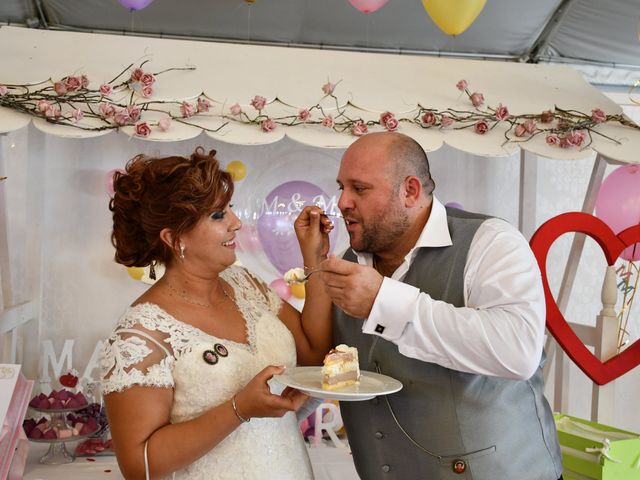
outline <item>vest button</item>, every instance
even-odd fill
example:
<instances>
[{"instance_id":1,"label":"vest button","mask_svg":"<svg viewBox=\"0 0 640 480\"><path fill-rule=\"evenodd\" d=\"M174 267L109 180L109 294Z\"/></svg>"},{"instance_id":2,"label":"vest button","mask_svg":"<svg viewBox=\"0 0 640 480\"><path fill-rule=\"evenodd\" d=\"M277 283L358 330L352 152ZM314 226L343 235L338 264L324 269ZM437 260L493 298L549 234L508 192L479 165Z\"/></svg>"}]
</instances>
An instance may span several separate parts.
<instances>
[{"instance_id":1,"label":"vest button","mask_svg":"<svg viewBox=\"0 0 640 480\"><path fill-rule=\"evenodd\" d=\"M466 463L462 460L458 459L453 461L452 468L455 473L460 474L464 473L466 469Z\"/></svg>"},{"instance_id":2,"label":"vest button","mask_svg":"<svg viewBox=\"0 0 640 480\"><path fill-rule=\"evenodd\" d=\"M385 464L386 465L382 465L381 470L382 468L382 471L386 473L390 471L391 469L391 467L389 465Z\"/></svg>"},{"instance_id":3,"label":"vest button","mask_svg":"<svg viewBox=\"0 0 640 480\"><path fill-rule=\"evenodd\" d=\"M378 432L375 433L375 437L378 439L382 439L384 438L384 434L383 433L378 431Z\"/></svg>"}]
</instances>

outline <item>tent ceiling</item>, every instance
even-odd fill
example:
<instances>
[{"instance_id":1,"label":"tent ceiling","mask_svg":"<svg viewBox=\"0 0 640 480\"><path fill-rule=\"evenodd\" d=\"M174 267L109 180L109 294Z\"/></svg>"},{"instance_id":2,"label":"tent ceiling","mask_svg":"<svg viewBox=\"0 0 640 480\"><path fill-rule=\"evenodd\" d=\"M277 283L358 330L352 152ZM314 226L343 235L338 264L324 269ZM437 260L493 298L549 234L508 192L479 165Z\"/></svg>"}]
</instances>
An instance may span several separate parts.
<instances>
[{"instance_id":1,"label":"tent ceiling","mask_svg":"<svg viewBox=\"0 0 640 480\"><path fill-rule=\"evenodd\" d=\"M391 0L378 12L368 15L360 13L345 0L257 0L252 6L241 0L156 0L144 10L131 13L114 0L3 0L0 4L0 23L23 24L43 28L169 36L256 43L268 43L334 49L378 50L396 53L425 54L444 56L471 56L515 61L565 63L578 65L590 83L629 86L640 76L640 43L638 39L638 21L640 17L640 3L636 0L498 0L489 0L475 23L459 37L450 37L441 32L426 13L419 0Z\"/></svg>"}]
</instances>

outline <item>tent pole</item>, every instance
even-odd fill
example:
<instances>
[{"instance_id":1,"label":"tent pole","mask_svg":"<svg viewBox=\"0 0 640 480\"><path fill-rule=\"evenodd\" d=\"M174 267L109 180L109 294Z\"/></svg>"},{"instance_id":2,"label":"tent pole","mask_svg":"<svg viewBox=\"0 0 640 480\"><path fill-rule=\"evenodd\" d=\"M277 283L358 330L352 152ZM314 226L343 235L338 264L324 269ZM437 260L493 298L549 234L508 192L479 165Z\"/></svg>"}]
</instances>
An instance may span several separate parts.
<instances>
[{"instance_id":1,"label":"tent pole","mask_svg":"<svg viewBox=\"0 0 640 480\"><path fill-rule=\"evenodd\" d=\"M519 209L518 228L528 241L535 231L536 225L536 200L537 184L538 156L521 149L520 152L520 173L519 196Z\"/></svg>"}]
</instances>

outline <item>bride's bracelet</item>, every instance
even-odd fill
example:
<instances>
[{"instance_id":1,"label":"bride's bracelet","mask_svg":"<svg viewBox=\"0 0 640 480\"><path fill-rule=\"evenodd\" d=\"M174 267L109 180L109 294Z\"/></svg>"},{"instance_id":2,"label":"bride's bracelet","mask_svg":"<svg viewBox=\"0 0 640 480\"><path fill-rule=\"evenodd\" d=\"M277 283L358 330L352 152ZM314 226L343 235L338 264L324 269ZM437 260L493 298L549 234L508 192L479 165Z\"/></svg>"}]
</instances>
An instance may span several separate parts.
<instances>
[{"instance_id":1,"label":"bride's bracelet","mask_svg":"<svg viewBox=\"0 0 640 480\"><path fill-rule=\"evenodd\" d=\"M236 416L237 416L239 420L244 423L247 423L251 420L249 419L245 419L239 412L237 408L236 401L236 397L235 394L232 398L232 406Z\"/></svg>"}]
</instances>

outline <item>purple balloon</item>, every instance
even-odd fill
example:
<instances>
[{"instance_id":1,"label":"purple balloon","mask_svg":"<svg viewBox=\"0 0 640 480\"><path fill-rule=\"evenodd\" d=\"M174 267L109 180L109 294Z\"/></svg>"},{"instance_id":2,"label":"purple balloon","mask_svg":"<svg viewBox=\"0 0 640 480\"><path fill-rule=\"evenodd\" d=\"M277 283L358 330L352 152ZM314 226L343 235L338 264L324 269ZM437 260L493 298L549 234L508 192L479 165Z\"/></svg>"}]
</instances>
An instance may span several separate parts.
<instances>
[{"instance_id":1,"label":"purple balloon","mask_svg":"<svg viewBox=\"0 0 640 480\"><path fill-rule=\"evenodd\" d=\"M126 8L132 11L138 11L143 9L150 5L154 0L118 0L121 5Z\"/></svg>"},{"instance_id":2,"label":"purple balloon","mask_svg":"<svg viewBox=\"0 0 640 480\"><path fill-rule=\"evenodd\" d=\"M629 227L640 224L640 165L634 164L629 164L618 168L606 177L600 188L596 202L596 216L605 222L616 234ZM635 261L640 260L640 243L636 243L623 251L620 257L626 260Z\"/></svg>"},{"instance_id":3,"label":"purple balloon","mask_svg":"<svg viewBox=\"0 0 640 480\"><path fill-rule=\"evenodd\" d=\"M460 203L454 202L449 202L445 204L445 207L454 208L461 210L464 210L464 208Z\"/></svg>"},{"instance_id":4,"label":"purple balloon","mask_svg":"<svg viewBox=\"0 0 640 480\"><path fill-rule=\"evenodd\" d=\"M335 202L324 191L314 184L304 181L289 181L278 186L269 193L263 202L257 221L258 235L264 251L273 266L282 274L292 268L303 266L303 261L295 233L293 223L304 206L311 205L316 205L328 212L334 212ZM337 229L333 229L329 235L331 245L334 245L337 234Z\"/></svg>"}]
</instances>

